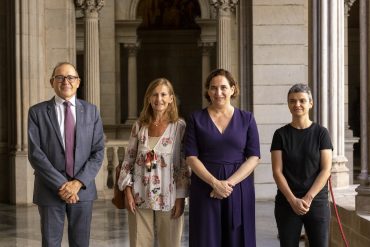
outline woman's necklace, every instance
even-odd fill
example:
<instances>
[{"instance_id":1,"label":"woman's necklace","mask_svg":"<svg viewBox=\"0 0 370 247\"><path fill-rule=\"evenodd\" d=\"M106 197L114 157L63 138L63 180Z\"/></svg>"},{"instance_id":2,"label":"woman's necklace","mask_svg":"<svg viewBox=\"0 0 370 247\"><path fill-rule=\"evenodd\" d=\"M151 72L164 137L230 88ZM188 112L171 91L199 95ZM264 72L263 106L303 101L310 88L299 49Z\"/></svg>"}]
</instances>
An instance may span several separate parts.
<instances>
[{"instance_id":1,"label":"woman's necklace","mask_svg":"<svg viewBox=\"0 0 370 247\"><path fill-rule=\"evenodd\" d=\"M161 119L160 119L156 121L151 122L153 123L152 124L156 127L158 127L161 123Z\"/></svg>"},{"instance_id":2,"label":"woman's necklace","mask_svg":"<svg viewBox=\"0 0 370 247\"><path fill-rule=\"evenodd\" d=\"M167 120L163 119L159 118L161 119L156 120L152 120L150 125L149 128L149 136L156 137L161 136L164 132L167 127Z\"/></svg>"}]
</instances>

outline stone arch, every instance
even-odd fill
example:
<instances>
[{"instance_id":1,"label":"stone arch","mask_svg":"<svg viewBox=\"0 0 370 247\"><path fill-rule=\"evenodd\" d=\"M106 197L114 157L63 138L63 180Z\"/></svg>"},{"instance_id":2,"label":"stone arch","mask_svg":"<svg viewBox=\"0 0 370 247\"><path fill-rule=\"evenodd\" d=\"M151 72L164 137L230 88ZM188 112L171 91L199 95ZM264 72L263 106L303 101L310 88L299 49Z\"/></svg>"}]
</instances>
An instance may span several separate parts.
<instances>
[{"instance_id":1,"label":"stone arch","mask_svg":"<svg viewBox=\"0 0 370 247\"><path fill-rule=\"evenodd\" d=\"M213 16L211 12L212 9L210 5L209 0L198 0L201 11L201 18L204 19L213 19ZM131 0L129 7L129 20L136 20L137 18L137 8L140 1L141 0Z\"/></svg>"},{"instance_id":2,"label":"stone arch","mask_svg":"<svg viewBox=\"0 0 370 247\"><path fill-rule=\"evenodd\" d=\"M137 8L140 1L141 0L132 0L130 4L129 11L129 19L132 20L138 19L137 18Z\"/></svg>"}]
</instances>

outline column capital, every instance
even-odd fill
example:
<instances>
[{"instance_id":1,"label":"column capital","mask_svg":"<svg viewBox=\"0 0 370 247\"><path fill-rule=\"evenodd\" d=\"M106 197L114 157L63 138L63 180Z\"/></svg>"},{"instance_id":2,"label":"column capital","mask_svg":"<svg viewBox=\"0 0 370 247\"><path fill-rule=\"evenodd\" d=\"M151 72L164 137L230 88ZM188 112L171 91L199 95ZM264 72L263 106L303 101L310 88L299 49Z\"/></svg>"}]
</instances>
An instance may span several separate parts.
<instances>
[{"instance_id":1,"label":"column capital","mask_svg":"<svg viewBox=\"0 0 370 247\"><path fill-rule=\"evenodd\" d=\"M136 54L137 51L140 47L140 43L138 42L134 43L125 43L124 46L128 51L128 55L131 56L137 55Z\"/></svg>"},{"instance_id":2,"label":"column capital","mask_svg":"<svg viewBox=\"0 0 370 247\"><path fill-rule=\"evenodd\" d=\"M218 10L229 11L233 11L238 4L238 1L240 0L210 0L210 4Z\"/></svg>"},{"instance_id":3,"label":"column capital","mask_svg":"<svg viewBox=\"0 0 370 247\"><path fill-rule=\"evenodd\" d=\"M202 54L205 55L209 55L212 50L213 48L214 50L215 42L205 42L199 41L198 44L198 48L199 46L202 50Z\"/></svg>"},{"instance_id":4,"label":"column capital","mask_svg":"<svg viewBox=\"0 0 370 247\"><path fill-rule=\"evenodd\" d=\"M78 7L82 9L84 11L85 15L85 16L96 15L104 5L105 4L105 0L75 0L76 7Z\"/></svg>"},{"instance_id":5,"label":"column capital","mask_svg":"<svg viewBox=\"0 0 370 247\"><path fill-rule=\"evenodd\" d=\"M213 47L215 44L215 42L208 42L202 41L198 41L198 47L203 47L204 48L209 47Z\"/></svg>"},{"instance_id":6,"label":"column capital","mask_svg":"<svg viewBox=\"0 0 370 247\"><path fill-rule=\"evenodd\" d=\"M344 0L344 4L345 8L344 7L345 15L348 16L349 16L349 13L350 9L356 0Z\"/></svg>"}]
</instances>

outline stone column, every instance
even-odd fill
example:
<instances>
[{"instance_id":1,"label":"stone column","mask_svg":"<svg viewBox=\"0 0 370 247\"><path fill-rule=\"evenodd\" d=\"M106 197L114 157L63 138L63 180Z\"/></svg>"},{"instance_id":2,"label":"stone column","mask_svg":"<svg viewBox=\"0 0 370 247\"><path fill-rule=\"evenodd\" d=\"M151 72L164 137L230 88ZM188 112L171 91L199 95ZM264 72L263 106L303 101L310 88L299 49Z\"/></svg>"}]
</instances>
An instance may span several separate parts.
<instances>
[{"instance_id":1,"label":"stone column","mask_svg":"<svg viewBox=\"0 0 370 247\"><path fill-rule=\"evenodd\" d=\"M9 34L9 38L12 42L8 55L10 58L9 70L13 73L9 73L9 94L11 95L9 105L10 143L10 167L11 172L10 191L10 202L16 204L32 204L33 186L34 177L32 168L28 161L27 155L28 149L27 127L28 111L29 107L39 102L44 99L44 91L47 78L45 74L45 34L44 30L45 22L44 0L15 0L10 3L10 10L12 14L11 27Z\"/></svg>"},{"instance_id":2,"label":"stone column","mask_svg":"<svg viewBox=\"0 0 370 247\"><path fill-rule=\"evenodd\" d=\"M320 21L319 26L320 42L319 46L321 50L319 55L320 65L319 69L320 91L320 123L324 126L328 128L332 139L334 150L333 149L332 180L334 187L343 187L349 185L349 171L346 165L347 160L345 156L345 148L344 103L344 13L344 5L342 1L338 0L330 0L328 1L320 1Z\"/></svg>"},{"instance_id":3,"label":"stone column","mask_svg":"<svg viewBox=\"0 0 370 247\"><path fill-rule=\"evenodd\" d=\"M211 0L211 5L215 7L217 12L218 23L217 28L217 67L225 69L231 71L231 29L231 13L235 10L237 3L238 5L238 0Z\"/></svg>"},{"instance_id":4,"label":"stone column","mask_svg":"<svg viewBox=\"0 0 370 247\"><path fill-rule=\"evenodd\" d=\"M208 104L208 102L204 96L206 91L205 86L205 84L207 77L211 71L211 53L213 49L214 45L214 43L210 42L200 42L199 46L201 47L202 51L202 96L202 106L203 108L207 106Z\"/></svg>"},{"instance_id":5,"label":"stone column","mask_svg":"<svg viewBox=\"0 0 370 247\"><path fill-rule=\"evenodd\" d=\"M348 160L347 165L347 166L349 170L349 184L352 185L353 183L353 171L354 159L353 161L354 144L358 143L360 138L358 137L354 137L353 135L353 131L351 130L351 126L349 126L349 122L348 116L345 120L345 155ZM344 25L345 23L344 32L344 37L348 37L348 22L349 12L351 8L351 7L356 0L345 0L344 2L345 20ZM350 80L347 73L345 80L345 88L348 88L350 83L351 83L351 78ZM348 70L348 56L345 56L345 71ZM345 45L344 43L345 51L348 51L348 39L345 39ZM345 106L345 112L348 112L349 103L346 99ZM348 98L348 94L344 97Z\"/></svg>"},{"instance_id":6,"label":"stone column","mask_svg":"<svg viewBox=\"0 0 370 247\"><path fill-rule=\"evenodd\" d=\"M361 145L361 172L359 176L361 183L356 189L358 193L356 196L356 212L362 214L370 215L370 183L368 169L368 134L367 129L368 113L367 115L368 107L368 87L367 85L369 80L367 70L368 72L369 66L368 60L370 54L368 42L368 38L369 28L367 22L369 15L369 11L370 5L367 0L360 0L359 12L360 24L360 92L360 107L361 117L360 121L361 133L360 137Z\"/></svg>"},{"instance_id":7,"label":"stone column","mask_svg":"<svg viewBox=\"0 0 370 247\"><path fill-rule=\"evenodd\" d=\"M85 56L84 57L84 68L85 72L84 77L84 92L85 100L96 105L100 108L100 82L99 47L99 30L98 26L99 16L99 10L104 6L104 0L76 0L76 5L83 9L84 15L85 34L84 45Z\"/></svg>"},{"instance_id":8,"label":"stone column","mask_svg":"<svg viewBox=\"0 0 370 247\"><path fill-rule=\"evenodd\" d=\"M319 28L319 16L320 16L318 0L313 0L308 2L309 4L308 6L310 10L309 15L310 26L309 33L310 31L309 40L310 44L308 48L309 48L309 67L308 69L310 73L308 75L308 81L311 82L311 87L313 99L317 102L315 103L311 111L312 113L312 120L316 122L320 122L319 112L318 109L320 108L319 91L319 83L318 85L319 77L319 64L317 63L319 54L318 52L319 46L318 47L319 41L318 37L320 37L318 32Z\"/></svg>"},{"instance_id":9,"label":"stone column","mask_svg":"<svg viewBox=\"0 0 370 247\"><path fill-rule=\"evenodd\" d=\"M332 31L330 32L332 36L330 40L331 65L331 73L329 79L329 90L331 90L332 99L331 110L330 129L333 140L334 150L332 173L332 179L334 187L344 187L349 185L349 170L346 165L348 160L345 156L345 121L344 117L345 109L344 84L345 82L344 77L344 21L345 15L343 2L340 0L329 0L330 8L330 23L329 27Z\"/></svg>"},{"instance_id":10,"label":"stone column","mask_svg":"<svg viewBox=\"0 0 370 247\"><path fill-rule=\"evenodd\" d=\"M368 77L367 73L368 65L367 61L368 57L368 43L367 34L368 36L367 27L367 0L360 0L359 12L360 34L360 110L360 126L361 132L360 136L361 148L361 172L358 178L361 180L367 180L368 176L368 152L367 123L368 115L367 117L368 91L368 87L367 85L368 81Z\"/></svg>"},{"instance_id":11,"label":"stone column","mask_svg":"<svg viewBox=\"0 0 370 247\"><path fill-rule=\"evenodd\" d=\"M196 20L196 21L198 25L199 25L201 30L200 39L198 45L201 49L202 55L202 83L201 81L202 89L202 106L204 107L208 105L207 101L204 97L205 89L204 87L206 79L212 68L211 67L211 55L214 48L214 46L216 42L216 24L217 26L216 20L212 19L200 19Z\"/></svg>"},{"instance_id":12,"label":"stone column","mask_svg":"<svg viewBox=\"0 0 370 247\"><path fill-rule=\"evenodd\" d=\"M126 124L128 124L132 125L137 118L138 117L137 104L137 49L139 48L139 44L137 43L126 43L128 44L124 44L124 46L128 51L128 120L127 118Z\"/></svg>"},{"instance_id":13,"label":"stone column","mask_svg":"<svg viewBox=\"0 0 370 247\"><path fill-rule=\"evenodd\" d=\"M128 50L128 75L121 74L124 72L120 70L122 62L119 60L127 58L121 57L121 52L117 52L116 60L117 64L117 91L120 92L121 82L120 78L126 76L128 80L128 99L124 99L127 103L129 108L128 111L128 118L125 123L131 126L133 121L137 119L137 69L136 52L140 45L137 35L137 30L142 21L143 20L118 21L116 19L116 26L115 33L117 45L117 50L120 50L122 43L124 48ZM118 92L117 97L117 102L122 102L121 96ZM119 118L121 117L121 112L118 112Z\"/></svg>"},{"instance_id":14,"label":"stone column","mask_svg":"<svg viewBox=\"0 0 370 247\"><path fill-rule=\"evenodd\" d=\"M84 14L84 81L82 81L84 88L84 99L100 108L100 78L99 43L99 12L104 4L104 0L76 0L76 6L82 9ZM105 193L104 189L107 181L104 181L104 172L105 172L102 168L97 175L95 179L99 198L104 199L105 197Z\"/></svg>"},{"instance_id":15,"label":"stone column","mask_svg":"<svg viewBox=\"0 0 370 247\"><path fill-rule=\"evenodd\" d=\"M319 78L320 84L319 82L320 88L320 101L319 103L320 107L320 111L319 118L320 122L323 126L328 127L328 95L325 93L328 92L328 33L328 5L327 1L320 1L320 14L319 33L320 37L319 42L320 42L319 47L320 47L319 56L320 63L319 72L320 73Z\"/></svg>"}]
</instances>

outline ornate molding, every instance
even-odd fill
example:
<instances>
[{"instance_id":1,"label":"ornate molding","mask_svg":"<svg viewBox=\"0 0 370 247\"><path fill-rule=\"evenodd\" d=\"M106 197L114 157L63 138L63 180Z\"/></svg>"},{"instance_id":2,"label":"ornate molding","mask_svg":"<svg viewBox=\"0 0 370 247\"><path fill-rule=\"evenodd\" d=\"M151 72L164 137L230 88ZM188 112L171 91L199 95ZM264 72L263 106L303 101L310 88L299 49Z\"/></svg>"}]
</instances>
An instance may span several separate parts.
<instances>
[{"instance_id":1,"label":"ornate molding","mask_svg":"<svg viewBox=\"0 0 370 247\"><path fill-rule=\"evenodd\" d=\"M235 9L238 4L238 1L240 0L210 0L210 5L217 9L226 11L231 10L231 11L235 10Z\"/></svg>"},{"instance_id":2,"label":"ornate molding","mask_svg":"<svg viewBox=\"0 0 370 247\"><path fill-rule=\"evenodd\" d=\"M125 47L128 51L128 55L131 56L135 56L137 52L137 51L140 47L140 42L135 42L137 43L125 43L124 45L124 49Z\"/></svg>"},{"instance_id":3,"label":"ornate molding","mask_svg":"<svg viewBox=\"0 0 370 247\"><path fill-rule=\"evenodd\" d=\"M356 0L344 0L345 11L345 15L348 16L349 16L349 13L350 9Z\"/></svg>"},{"instance_id":4,"label":"ornate molding","mask_svg":"<svg viewBox=\"0 0 370 247\"><path fill-rule=\"evenodd\" d=\"M215 43L216 42L206 42L198 41L198 48L199 46L202 50L202 55L210 55L210 52L214 49Z\"/></svg>"},{"instance_id":5,"label":"ornate molding","mask_svg":"<svg viewBox=\"0 0 370 247\"><path fill-rule=\"evenodd\" d=\"M104 6L105 2L105 0L75 0L76 7L81 8L83 11L84 9L85 14L92 13L96 13Z\"/></svg>"}]
</instances>

